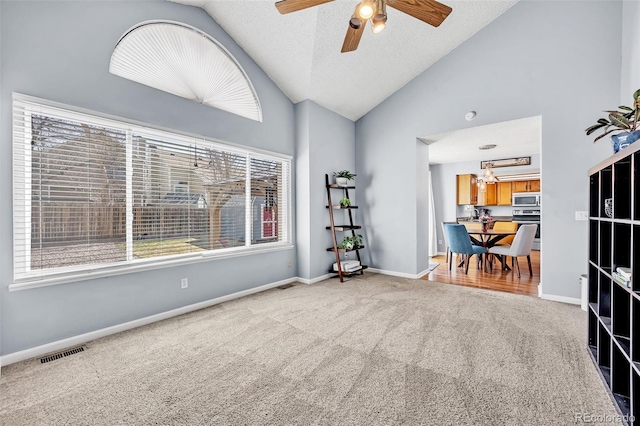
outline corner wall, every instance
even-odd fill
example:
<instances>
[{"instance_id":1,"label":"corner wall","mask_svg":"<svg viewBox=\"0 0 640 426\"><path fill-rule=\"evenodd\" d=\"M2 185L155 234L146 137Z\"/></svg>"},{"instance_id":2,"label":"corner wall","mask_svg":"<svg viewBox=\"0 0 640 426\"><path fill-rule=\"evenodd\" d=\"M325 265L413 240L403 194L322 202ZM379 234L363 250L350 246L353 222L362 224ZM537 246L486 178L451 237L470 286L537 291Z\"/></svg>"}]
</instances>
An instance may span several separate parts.
<instances>
[{"instance_id":1,"label":"corner wall","mask_svg":"<svg viewBox=\"0 0 640 426\"><path fill-rule=\"evenodd\" d=\"M355 171L355 123L309 100L296 104L296 167L297 215L298 277L311 280L327 274L329 268L335 260L335 255L325 250L333 245L331 234L325 227L330 225L324 175L328 174L332 183L332 172L345 170ZM344 224L348 217L345 211L337 211L334 216L337 224ZM333 204L337 204L342 195L342 191L332 190ZM354 210L354 221L358 223L358 211ZM340 243L344 233L339 232L337 236ZM355 181L357 187L361 181L358 175ZM355 195L352 190L349 197L353 199Z\"/></svg>"},{"instance_id":2,"label":"corner wall","mask_svg":"<svg viewBox=\"0 0 640 426\"><path fill-rule=\"evenodd\" d=\"M613 153L606 141L596 144L582 130L596 120L603 109L615 104L619 101L621 64L620 31L622 8L621 2L591 1L556 2L546 1L522 1L516 5L356 122L356 167L366 191L357 199L365 210L365 224L374 238L370 238L372 265L378 268L414 274L419 273L416 238L429 240L419 222L416 196L421 190L414 159L416 137L527 117L542 115L542 201L544 208L542 219L542 291L547 294L575 298L580 296L578 277L587 270L587 223L574 221L575 210L588 210L588 169ZM470 109L479 112L473 124L465 121L464 116Z\"/></svg>"},{"instance_id":3,"label":"corner wall","mask_svg":"<svg viewBox=\"0 0 640 426\"><path fill-rule=\"evenodd\" d=\"M293 277L296 269L286 266L296 258L294 249L206 262L13 292L7 291L12 279L12 175L11 92L17 92L186 132L198 134L230 142L291 155L295 153L295 127L294 106L269 78L202 9L163 1L92 1L88 2L68 1L3 2L0 26L0 86L0 230L0 320L1 354L7 354L149 316ZM119 38L136 23L154 19L180 21L198 28L214 37L231 52L246 71L258 94L263 110L263 123L257 122L165 93L110 74L108 70L111 52ZM189 277L189 289L180 290L181 277Z\"/></svg>"}]
</instances>

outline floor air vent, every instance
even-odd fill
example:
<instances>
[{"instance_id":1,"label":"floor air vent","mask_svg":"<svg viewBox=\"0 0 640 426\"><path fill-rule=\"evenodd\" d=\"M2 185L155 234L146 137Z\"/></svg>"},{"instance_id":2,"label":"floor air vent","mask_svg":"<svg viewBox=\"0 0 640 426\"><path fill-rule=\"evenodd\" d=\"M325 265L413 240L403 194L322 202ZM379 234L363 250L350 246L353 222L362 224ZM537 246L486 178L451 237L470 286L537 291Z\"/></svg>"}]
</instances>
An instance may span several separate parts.
<instances>
[{"instance_id":1,"label":"floor air vent","mask_svg":"<svg viewBox=\"0 0 640 426\"><path fill-rule=\"evenodd\" d=\"M287 284L280 286L277 287L278 289L283 290L290 288L294 286L294 284L290 284L292 283L288 284Z\"/></svg>"},{"instance_id":2,"label":"floor air vent","mask_svg":"<svg viewBox=\"0 0 640 426\"><path fill-rule=\"evenodd\" d=\"M49 362L69 356L80 352L84 352L85 350L85 346L80 346L78 347L72 348L67 350L49 355L40 359L40 363L45 363Z\"/></svg>"}]
</instances>

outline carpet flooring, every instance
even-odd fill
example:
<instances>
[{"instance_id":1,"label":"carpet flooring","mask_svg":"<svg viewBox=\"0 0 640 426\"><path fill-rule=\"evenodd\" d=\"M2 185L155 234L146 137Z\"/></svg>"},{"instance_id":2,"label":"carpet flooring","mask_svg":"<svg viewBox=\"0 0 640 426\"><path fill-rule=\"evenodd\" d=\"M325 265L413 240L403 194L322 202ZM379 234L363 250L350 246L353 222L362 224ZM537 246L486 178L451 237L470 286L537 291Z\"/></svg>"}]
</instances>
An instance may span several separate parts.
<instances>
[{"instance_id":1,"label":"carpet flooring","mask_svg":"<svg viewBox=\"0 0 640 426\"><path fill-rule=\"evenodd\" d=\"M588 355L585 342L586 314L577 307L519 295L371 274L341 284L336 280L271 290L90 342L85 352L45 364L32 360L4 367L0 379L0 425L74 424L113 425L179 424L190 425L378 424L471 425L574 425L574 414L615 415L615 410Z\"/></svg>"}]
</instances>

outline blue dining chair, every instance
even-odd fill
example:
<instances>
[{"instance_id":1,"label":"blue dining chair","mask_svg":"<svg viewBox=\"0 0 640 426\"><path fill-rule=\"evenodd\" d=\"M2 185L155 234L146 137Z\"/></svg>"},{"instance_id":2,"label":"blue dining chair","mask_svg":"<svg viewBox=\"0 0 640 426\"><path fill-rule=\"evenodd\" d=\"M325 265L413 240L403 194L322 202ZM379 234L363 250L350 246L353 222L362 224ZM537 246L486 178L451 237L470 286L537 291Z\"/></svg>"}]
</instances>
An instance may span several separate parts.
<instances>
[{"instance_id":1,"label":"blue dining chair","mask_svg":"<svg viewBox=\"0 0 640 426\"><path fill-rule=\"evenodd\" d=\"M478 255L479 259L482 255L487 253L487 249L483 247L472 245L468 232L464 225L458 224L445 224L445 230L449 244L449 249L453 257L453 253L462 254L465 265L465 274L468 274L470 259L473 255ZM452 261L449 266L450 271L451 269Z\"/></svg>"}]
</instances>

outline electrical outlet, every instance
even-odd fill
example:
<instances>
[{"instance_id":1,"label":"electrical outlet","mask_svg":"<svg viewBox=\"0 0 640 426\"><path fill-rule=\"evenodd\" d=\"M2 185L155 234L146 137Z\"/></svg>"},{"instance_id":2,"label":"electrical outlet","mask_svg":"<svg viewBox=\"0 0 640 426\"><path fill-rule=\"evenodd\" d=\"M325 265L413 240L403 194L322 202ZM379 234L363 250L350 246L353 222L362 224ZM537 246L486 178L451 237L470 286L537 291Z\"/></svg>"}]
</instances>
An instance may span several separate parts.
<instances>
[{"instance_id":1,"label":"electrical outlet","mask_svg":"<svg viewBox=\"0 0 640 426\"><path fill-rule=\"evenodd\" d=\"M188 278L182 278L181 281L181 288L184 289L188 288Z\"/></svg>"},{"instance_id":2,"label":"electrical outlet","mask_svg":"<svg viewBox=\"0 0 640 426\"><path fill-rule=\"evenodd\" d=\"M438 244L443 244L443 240L438 240Z\"/></svg>"},{"instance_id":3,"label":"electrical outlet","mask_svg":"<svg viewBox=\"0 0 640 426\"><path fill-rule=\"evenodd\" d=\"M292 266L292 261L290 260L288 260L288 265L287 263L288 268L291 268Z\"/></svg>"}]
</instances>

